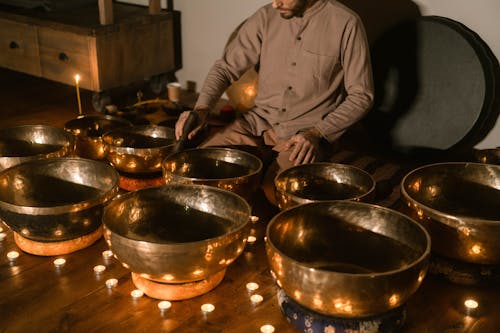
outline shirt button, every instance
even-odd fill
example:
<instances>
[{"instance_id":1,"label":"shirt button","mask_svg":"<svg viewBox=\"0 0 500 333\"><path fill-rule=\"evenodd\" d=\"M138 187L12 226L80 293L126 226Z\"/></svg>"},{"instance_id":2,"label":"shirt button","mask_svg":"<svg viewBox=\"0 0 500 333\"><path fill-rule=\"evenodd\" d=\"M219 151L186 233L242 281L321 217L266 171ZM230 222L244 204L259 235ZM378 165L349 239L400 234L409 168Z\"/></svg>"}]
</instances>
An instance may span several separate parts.
<instances>
[{"instance_id":1,"label":"shirt button","mask_svg":"<svg viewBox=\"0 0 500 333\"><path fill-rule=\"evenodd\" d=\"M286 111L286 108L282 108L281 111L284 112Z\"/></svg>"},{"instance_id":2,"label":"shirt button","mask_svg":"<svg viewBox=\"0 0 500 333\"><path fill-rule=\"evenodd\" d=\"M291 85L290 87L289 85L288 90L292 90L293 89Z\"/></svg>"},{"instance_id":3,"label":"shirt button","mask_svg":"<svg viewBox=\"0 0 500 333\"><path fill-rule=\"evenodd\" d=\"M301 36L298 36L296 39L300 41L301 40Z\"/></svg>"},{"instance_id":4,"label":"shirt button","mask_svg":"<svg viewBox=\"0 0 500 333\"><path fill-rule=\"evenodd\" d=\"M292 66L296 66L296 62L292 62L291 64Z\"/></svg>"}]
</instances>

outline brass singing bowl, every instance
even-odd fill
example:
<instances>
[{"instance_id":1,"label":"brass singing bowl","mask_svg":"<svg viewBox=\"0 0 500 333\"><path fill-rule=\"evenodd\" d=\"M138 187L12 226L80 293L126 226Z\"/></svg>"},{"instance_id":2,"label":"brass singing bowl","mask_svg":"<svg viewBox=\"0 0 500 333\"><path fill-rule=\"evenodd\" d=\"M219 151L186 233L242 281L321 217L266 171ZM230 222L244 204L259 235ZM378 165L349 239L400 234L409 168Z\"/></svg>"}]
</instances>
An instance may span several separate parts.
<instances>
[{"instance_id":1,"label":"brass singing bowl","mask_svg":"<svg viewBox=\"0 0 500 333\"><path fill-rule=\"evenodd\" d=\"M162 160L171 152L175 139L175 132L173 128L163 126L149 125L142 125L116 129L104 134L102 138L107 147L106 159L119 171L132 174L162 173Z\"/></svg>"},{"instance_id":2,"label":"brass singing bowl","mask_svg":"<svg viewBox=\"0 0 500 333\"><path fill-rule=\"evenodd\" d=\"M0 171L21 163L37 159L68 156L74 150L74 140L71 135L60 128L44 125L22 125L18 126L6 127L0 129Z\"/></svg>"},{"instance_id":3,"label":"brass singing bowl","mask_svg":"<svg viewBox=\"0 0 500 333\"><path fill-rule=\"evenodd\" d=\"M63 157L35 160L26 162L0 172L0 217L11 229L27 239L42 242L50 242L70 240L91 233L101 226L101 218L105 204L113 198L118 191L119 176L112 166L104 163L87 159Z\"/></svg>"},{"instance_id":4,"label":"brass singing bowl","mask_svg":"<svg viewBox=\"0 0 500 333\"><path fill-rule=\"evenodd\" d=\"M361 169L349 165L325 162L312 163L296 166L283 170L276 176L274 181L277 204L280 209L285 209L300 204L318 201L337 200L349 200L365 202L370 202L374 199L376 183L370 174Z\"/></svg>"},{"instance_id":5,"label":"brass singing bowl","mask_svg":"<svg viewBox=\"0 0 500 333\"><path fill-rule=\"evenodd\" d=\"M500 165L500 147L496 147L498 148L487 149L477 150L474 153L475 159L476 157L477 162L489 164L493 164Z\"/></svg>"},{"instance_id":6,"label":"brass singing bowl","mask_svg":"<svg viewBox=\"0 0 500 333\"><path fill-rule=\"evenodd\" d=\"M249 231L250 207L244 199L234 193L209 186L179 184L146 188L125 194L114 200L106 207L103 217L105 239L117 258L133 272L151 280L157 280L169 283L181 283L199 281L211 276L229 266L243 251Z\"/></svg>"},{"instance_id":7,"label":"brass singing bowl","mask_svg":"<svg viewBox=\"0 0 500 333\"><path fill-rule=\"evenodd\" d=\"M167 184L200 184L212 186L231 191L249 200L260 185L263 165L261 160L253 154L240 150L231 148L210 147L202 148L190 149L173 154L165 158L162 164L162 170L163 176Z\"/></svg>"},{"instance_id":8,"label":"brass singing bowl","mask_svg":"<svg viewBox=\"0 0 500 333\"><path fill-rule=\"evenodd\" d=\"M327 315L336 317L355 318L381 314L404 304L419 287L427 272L430 249L430 236L422 226L405 215L384 207L366 203L338 200L340 201L322 201L298 205L281 212L271 219L266 231L266 251L272 274L277 284L296 302L309 309Z\"/></svg>"},{"instance_id":9,"label":"brass singing bowl","mask_svg":"<svg viewBox=\"0 0 500 333\"><path fill-rule=\"evenodd\" d=\"M106 159L106 146L102 138L103 134L117 128L133 126L131 122L123 118L115 116L100 114L92 115L82 115L65 123L64 129L75 136L75 154L80 157L98 160Z\"/></svg>"},{"instance_id":10,"label":"brass singing bowl","mask_svg":"<svg viewBox=\"0 0 500 333\"><path fill-rule=\"evenodd\" d=\"M479 264L500 264L500 197L500 166L489 164L462 162L449 162L426 165L409 172L402 180L401 185L402 198L405 204L405 212L427 228L433 240L433 251L438 254L461 261Z\"/></svg>"}]
</instances>

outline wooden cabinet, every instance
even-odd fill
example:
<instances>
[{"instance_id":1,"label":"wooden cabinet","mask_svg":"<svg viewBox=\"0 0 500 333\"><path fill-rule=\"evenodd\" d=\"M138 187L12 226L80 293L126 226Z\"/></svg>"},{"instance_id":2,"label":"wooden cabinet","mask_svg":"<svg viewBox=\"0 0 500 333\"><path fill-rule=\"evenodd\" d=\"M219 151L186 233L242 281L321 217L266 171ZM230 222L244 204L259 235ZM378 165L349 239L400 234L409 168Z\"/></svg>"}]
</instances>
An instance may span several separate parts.
<instances>
[{"instance_id":1,"label":"wooden cabinet","mask_svg":"<svg viewBox=\"0 0 500 333\"><path fill-rule=\"evenodd\" d=\"M37 30L35 27L21 23L0 18L0 65L15 70L38 76L41 76L41 68L39 58L37 35Z\"/></svg>"},{"instance_id":2,"label":"wooden cabinet","mask_svg":"<svg viewBox=\"0 0 500 333\"><path fill-rule=\"evenodd\" d=\"M116 3L113 7L113 24L100 24L100 14L98 6L87 6L56 12L44 12L32 10L7 8L0 5L0 66L71 85L75 85L75 74L80 75L80 87L96 92L100 92L139 81L172 73L180 68L180 36L179 27L180 13L173 11L158 11L151 15L146 7Z\"/></svg>"}]
</instances>

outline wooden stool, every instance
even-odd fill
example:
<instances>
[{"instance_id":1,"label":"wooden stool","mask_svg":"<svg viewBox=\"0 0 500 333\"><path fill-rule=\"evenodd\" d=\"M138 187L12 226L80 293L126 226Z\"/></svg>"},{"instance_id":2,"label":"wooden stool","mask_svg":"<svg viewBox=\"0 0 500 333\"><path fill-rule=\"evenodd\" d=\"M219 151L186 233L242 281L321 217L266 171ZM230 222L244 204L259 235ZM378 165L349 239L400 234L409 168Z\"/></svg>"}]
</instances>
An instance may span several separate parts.
<instances>
[{"instance_id":1,"label":"wooden stool","mask_svg":"<svg viewBox=\"0 0 500 333\"><path fill-rule=\"evenodd\" d=\"M21 250L27 253L40 256L54 256L68 254L85 248L91 245L101 237L103 232L103 227L99 225L99 228L89 234L70 240L50 242L41 242L28 239L14 232L14 241Z\"/></svg>"},{"instance_id":2,"label":"wooden stool","mask_svg":"<svg viewBox=\"0 0 500 333\"><path fill-rule=\"evenodd\" d=\"M185 283L167 283L156 280L150 280L140 276L139 274L132 272L132 280L135 286L142 291L148 296L155 299L174 301L189 299L206 293L218 286L225 276L226 269L224 269L211 276L206 279L198 281Z\"/></svg>"}]
</instances>

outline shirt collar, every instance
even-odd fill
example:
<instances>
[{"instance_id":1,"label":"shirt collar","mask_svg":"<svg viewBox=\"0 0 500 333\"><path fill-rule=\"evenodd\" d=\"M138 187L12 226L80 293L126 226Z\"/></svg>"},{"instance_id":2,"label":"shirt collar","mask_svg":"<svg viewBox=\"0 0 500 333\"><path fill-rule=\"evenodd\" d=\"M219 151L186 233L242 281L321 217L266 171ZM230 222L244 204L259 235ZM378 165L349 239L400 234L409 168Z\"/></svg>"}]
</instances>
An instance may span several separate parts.
<instances>
[{"instance_id":1,"label":"shirt collar","mask_svg":"<svg viewBox=\"0 0 500 333\"><path fill-rule=\"evenodd\" d=\"M303 18L308 18L312 16L321 10L326 3L331 0L317 0L313 5L304 12Z\"/></svg>"}]
</instances>

